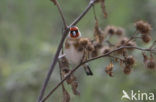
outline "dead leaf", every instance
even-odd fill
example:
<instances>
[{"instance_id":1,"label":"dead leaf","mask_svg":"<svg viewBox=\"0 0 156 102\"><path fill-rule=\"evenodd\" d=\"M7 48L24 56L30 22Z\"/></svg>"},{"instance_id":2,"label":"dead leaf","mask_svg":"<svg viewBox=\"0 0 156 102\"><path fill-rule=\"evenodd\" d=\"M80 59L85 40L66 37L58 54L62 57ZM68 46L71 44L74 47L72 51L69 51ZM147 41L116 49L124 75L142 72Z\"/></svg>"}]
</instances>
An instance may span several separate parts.
<instances>
[{"instance_id":1,"label":"dead leaf","mask_svg":"<svg viewBox=\"0 0 156 102\"><path fill-rule=\"evenodd\" d=\"M63 87L63 102L70 102L70 96L66 89Z\"/></svg>"},{"instance_id":2,"label":"dead leaf","mask_svg":"<svg viewBox=\"0 0 156 102\"><path fill-rule=\"evenodd\" d=\"M94 30L94 39L95 39L97 43L102 43L102 42L104 39L104 33L99 26L97 18L95 23Z\"/></svg>"},{"instance_id":3,"label":"dead leaf","mask_svg":"<svg viewBox=\"0 0 156 102\"><path fill-rule=\"evenodd\" d=\"M110 77L114 76L112 75L112 71L114 67L113 63L112 62L106 67L105 71Z\"/></svg>"},{"instance_id":4,"label":"dead leaf","mask_svg":"<svg viewBox=\"0 0 156 102\"><path fill-rule=\"evenodd\" d=\"M101 0L101 5L102 11L104 15L105 18L107 18L107 14L105 6L105 0Z\"/></svg>"},{"instance_id":5,"label":"dead leaf","mask_svg":"<svg viewBox=\"0 0 156 102\"><path fill-rule=\"evenodd\" d=\"M74 95L78 95L79 97L80 93L77 89L78 85L78 82L77 81L73 81L71 85L72 86L72 90Z\"/></svg>"}]
</instances>

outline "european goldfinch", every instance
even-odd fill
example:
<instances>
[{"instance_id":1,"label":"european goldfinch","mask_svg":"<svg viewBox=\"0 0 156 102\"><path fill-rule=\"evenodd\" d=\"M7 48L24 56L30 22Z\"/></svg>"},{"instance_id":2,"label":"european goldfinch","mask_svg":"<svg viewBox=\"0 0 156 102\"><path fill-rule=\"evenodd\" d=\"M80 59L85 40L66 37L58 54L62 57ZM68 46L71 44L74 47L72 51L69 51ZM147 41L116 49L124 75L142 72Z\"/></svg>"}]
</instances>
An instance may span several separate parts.
<instances>
[{"instance_id":1,"label":"european goldfinch","mask_svg":"<svg viewBox=\"0 0 156 102\"><path fill-rule=\"evenodd\" d=\"M72 27L71 27L68 35L65 42L65 47L64 52L69 63L70 64L76 66L82 62L83 61L87 60L89 54L89 50L88 52L87 47L85 48L84 49L84 45L87 44L87 40L89 39L85 38L83 38L82 39L81 34L79 30L78 27L74 26ZM87 75L93 75L93 74L90 68L87 63L83 65L84 68ZM88 50L90 48L92 47L88 47Z\"/></svg>"}]
</instances>

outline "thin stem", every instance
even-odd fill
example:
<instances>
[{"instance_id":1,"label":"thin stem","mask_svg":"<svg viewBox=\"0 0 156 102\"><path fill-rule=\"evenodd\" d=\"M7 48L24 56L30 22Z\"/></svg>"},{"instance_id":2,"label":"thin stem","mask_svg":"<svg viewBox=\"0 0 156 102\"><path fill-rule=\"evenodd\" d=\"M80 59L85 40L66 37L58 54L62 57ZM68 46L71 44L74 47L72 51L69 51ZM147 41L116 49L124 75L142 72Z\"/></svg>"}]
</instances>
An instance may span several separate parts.
<instances>
[{"instance_id":1,"label":"thin stem","mask_svg":"<svg viewBox=\"0 0 156 102\"><path fill-rule=\"evenodd\" d=\"M97 21L97 18L95 8L93 4L93 12L95 20Z\"/></svg>"},{"instance_id":2,"label":"thin stem","mask_svg":"<svg viewBox=\"0 0 156 102\"><path fill-rule=\"evenodd\" d=\"M86 8L80 15L80 16L75 19L71 24L70 27L75 25L83 18L93 5L94 4L96 0L90 0L89 4Z\"/></svg>"},{"instance_id":3,"label":"thin stem","mask_svg":"<svg viewBox=\"0 0 156 102\"><path fill-rule=\"evenodd\" d=\"M86 63L100 58L105 57L111 54L112 53L124 48L133 48L138 50L145 51L156 52L156 49L145 49L137 47L129 46L122 46L120 47L115 49L107 53L97 57L95 57L81 63L73 69L71 71L66 77L62 79L63 80L59 82L55 88L50 91L48 95L44 98L43 99L41 102L45 102L56 90L68 77L72 74L82 65Z\"/></svg>"},{"instance_id":4,"label":"thin stem","mask_svg":"<svg viewBox=\"0 0 156 102\"><path fill-rule=\"evenodd\" d=\"M64 29L67 29L67 24L65 20L65 18L63 14L62 10L58 1L56 0L55 1L55 3L57 7L61 17L64 27Z\"/></svg>"}]
</instances>

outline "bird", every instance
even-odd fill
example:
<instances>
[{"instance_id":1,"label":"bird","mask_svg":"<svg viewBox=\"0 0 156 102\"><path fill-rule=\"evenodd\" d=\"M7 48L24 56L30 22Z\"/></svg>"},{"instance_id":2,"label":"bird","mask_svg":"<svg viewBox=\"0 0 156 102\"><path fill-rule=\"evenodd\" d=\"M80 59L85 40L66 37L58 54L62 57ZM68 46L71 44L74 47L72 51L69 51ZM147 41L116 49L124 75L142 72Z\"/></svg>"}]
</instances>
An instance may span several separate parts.
<instances>
[{"instance_id":1,"label":"bird","mask_svg":"<svg viewBox=\"0 0 156 102\"><path fill-rule=\"evenodd\" d=\"M70 64L76 66L80 64L82 62L86 60L87 60L89 52L88 49L87 51L85 47L84 49L84 46L90 48L92 48L87 45L88 44L90 44L88 38L83 38L81 37L81 33L78 28L77 26L74 26L70 27L68 35L65 41L65 43L64 54L65 54L67 59L69 63ZM88 76L92 76L93 74L93 73L90 68L88 64L89 63L86 63L81 66L83 66L85 71Z\"/></svg>"}]
</instances>

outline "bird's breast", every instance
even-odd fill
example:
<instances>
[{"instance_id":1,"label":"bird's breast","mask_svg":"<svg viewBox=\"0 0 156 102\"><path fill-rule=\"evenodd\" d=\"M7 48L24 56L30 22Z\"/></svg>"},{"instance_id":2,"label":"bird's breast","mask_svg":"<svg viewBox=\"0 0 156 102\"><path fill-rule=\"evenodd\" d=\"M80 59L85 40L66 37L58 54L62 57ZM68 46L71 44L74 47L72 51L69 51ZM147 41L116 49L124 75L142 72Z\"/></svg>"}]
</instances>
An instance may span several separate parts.
<instances>
[{"instance_id":1,"label":"bird's breast","mask_svg":"<svg viewBox=\"0 0 156 102\"><path fill-rule=\"evenodd\" d=\"M79 51L75 48L74 43L75 42L68 42L69 47L67 48L65 48L64 52L66 55L66 57L70 64L78 65L81 61L83 56L83 51Z\"/></svg>"}]
</instances>

